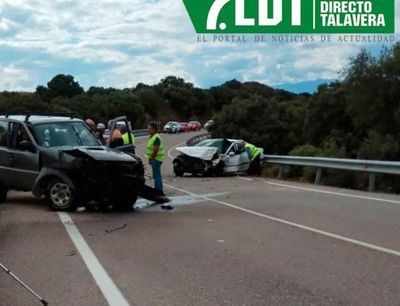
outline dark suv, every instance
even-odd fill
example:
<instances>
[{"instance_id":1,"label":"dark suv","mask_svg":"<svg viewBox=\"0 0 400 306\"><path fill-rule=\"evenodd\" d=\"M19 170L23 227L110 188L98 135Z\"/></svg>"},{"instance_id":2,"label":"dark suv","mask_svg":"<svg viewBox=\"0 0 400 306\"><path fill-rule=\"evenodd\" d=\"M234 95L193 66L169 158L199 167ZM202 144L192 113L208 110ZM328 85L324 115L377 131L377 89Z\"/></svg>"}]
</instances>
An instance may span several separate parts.
<instances>
[{"instance_id":1,"label":"dark suv","mask_svg":"<svg viewBox=\"0 0 400 306\"><path fill-rule=\"evenodd\" d=\"M49 114L2 114L0 118L0 201L6 201L8 190L32 191L35 197L44 197L52 209L64 211L75 209L78 204L85 204L93 201L100 204L112 204L115 208L126 209L132 208L144 183L144 167L142 161L132 153L134 149L133 145L124 146L118 149L112 149L105 147L93 132L87 127L83 121L72 116ZM122 117L117 120L127 120Z\"/></svg>"}]
</instances>

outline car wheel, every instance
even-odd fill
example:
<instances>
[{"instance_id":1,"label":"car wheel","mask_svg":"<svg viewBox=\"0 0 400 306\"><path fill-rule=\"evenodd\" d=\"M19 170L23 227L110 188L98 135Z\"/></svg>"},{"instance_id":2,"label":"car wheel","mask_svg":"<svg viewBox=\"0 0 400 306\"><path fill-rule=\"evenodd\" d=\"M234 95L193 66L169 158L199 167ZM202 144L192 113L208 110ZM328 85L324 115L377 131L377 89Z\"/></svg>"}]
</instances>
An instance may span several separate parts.
<instances>
[{"instance_id":1,"label":"car wheel","mask_svg":"<svg viewBox=\"0 0 400 306\"><path fill-rule=\"evenodd\" d=\"M133 211L134 209L134 207L133 207L137 200L138 196L136 195L132 196L128 197L130 198L119 198L114 200L113 206L114 210L121 211Z\"/></svg>"},{"instance_id":2,"label":"car wheel","mask_svg":"<svg viewBox=\"0 0 400 306\"><path fill-rule=\"evenodd\" d=\"M54 179L49 182L47 186L46 195L46 199L51 209L59 211L69 211L74 210L77 206L74 196L73 192L70 187L70 186L60 179Z\"/></svg>"},{"instance_id":3,"label":"car wheel","mask_svg":"<svg viewBox=\"0 0 400 306\"><path fill-rule=\"evenodd\" d=\"M178 160L179 161L174 161L174 172L177 177L183 177L185 173L185 172L182 164L183 163Z\"/></svg>"},{"instance_id":4,"label":"car wheel","mask_svg":"<svg viewBox=\"0 0 400 306\"><path fill-rule=\"evenodd\" d=\"M218 177L223 176L224 174L224 169L225 165L224 162L221 161L215 166L214 171L214 175Z\"/></svg>"},{"instance_id":5,"label":"car wheel","mask_svg":"<svg viewBox=\"0 0 400 306\"><path fill-rule=\"evenodd\" d=\"M0 203L2 203L6 202L7 198L8 188L1 184L0 185Z\"/></svg>"}]
</instances>

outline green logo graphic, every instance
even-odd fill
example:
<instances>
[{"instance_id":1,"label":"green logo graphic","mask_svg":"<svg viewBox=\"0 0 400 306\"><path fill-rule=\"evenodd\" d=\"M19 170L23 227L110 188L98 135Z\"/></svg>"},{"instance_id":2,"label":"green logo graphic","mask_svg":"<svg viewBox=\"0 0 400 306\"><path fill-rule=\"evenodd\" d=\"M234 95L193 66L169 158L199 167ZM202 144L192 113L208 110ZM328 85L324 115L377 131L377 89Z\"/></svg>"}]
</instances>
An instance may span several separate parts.
<instances>
[{"instance_id":1,"label":"green logo graphic","mask_svg":"<svg viewBox=\"0 0 400 306\"><path fill-rule=\"evenodd\" d=\"M350 34L395 33L395 0L183 0L197 33L283 33L288 34L292 33L315 34L321 33L339 34L343 33Z\"/></svg>"}]
</instances>

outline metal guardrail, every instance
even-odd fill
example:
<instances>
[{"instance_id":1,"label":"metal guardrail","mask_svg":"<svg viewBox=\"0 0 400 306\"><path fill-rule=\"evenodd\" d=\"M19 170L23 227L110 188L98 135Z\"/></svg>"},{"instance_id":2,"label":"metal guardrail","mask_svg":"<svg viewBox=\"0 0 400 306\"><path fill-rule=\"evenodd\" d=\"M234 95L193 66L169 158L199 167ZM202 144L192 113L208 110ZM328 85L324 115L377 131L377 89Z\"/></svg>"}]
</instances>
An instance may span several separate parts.
<instances>
[{"instance_id":1,"label":"metal guardrail","mask_svg":"<svg viewBox=\"0 0 400 306\"><path fill-rule=\"evenodd\" d=\"M280 169L278 179L283 177L283 165L296 166L306 166L316 168L315 184L320 184L322 173L322 169L335 169L352 171L365 172L369 173L369 191L374 191L375 189L376 174L381 174L400 175L400 162L379 161L373 160L342 159L336 158L308 157L292 156L284 156L266 155L265 163L280 165Z\"/></svg>"},{"instance_id":2,"label":"metal guardrail","mask_svg":"<svg viewBox=\"0 0 400 306\"><path fill-rule=\"evenodd\" d=\"M188 145L186 146L194 146L204 140L212 138L210 137L212 136L208 133L206 133L194 137L188 140L186 144Z\"/></svg>"},{"instance_id":3,"label":"metal guardrail","mask_svg":"<svg viewBox=\"0 0 400 306\"><path fill-rule=\"evenodd\" d=\"M137 130L133 130L133 132L136 137L145 136L149 135L149 133L147 129L141 129Z\"/></svg>"}]
</instances>

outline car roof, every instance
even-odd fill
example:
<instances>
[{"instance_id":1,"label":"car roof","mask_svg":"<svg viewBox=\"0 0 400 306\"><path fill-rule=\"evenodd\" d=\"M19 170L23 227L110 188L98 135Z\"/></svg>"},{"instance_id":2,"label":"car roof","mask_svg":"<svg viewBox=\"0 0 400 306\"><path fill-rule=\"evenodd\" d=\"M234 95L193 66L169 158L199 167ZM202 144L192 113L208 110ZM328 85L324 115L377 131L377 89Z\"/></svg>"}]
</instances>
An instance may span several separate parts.
<instances>
[{"instance_id":1,"label":"car roof","mask_svg":"<svg viewBox=\"0 0 400 306\"><path fill-rule=\"evenodd\" d=\"M29 116L27 123L28 122L32 124L52 123L59 122L82 122L84 121L78 118L73 118L65 116L57 116L35 115L31 115L33 116ZM4 115L0 115L0 120L4 119L9 120L13 120L15 121L26 122L27 115L12 115L8 116Z\"/></svg>"}]
</instances>

